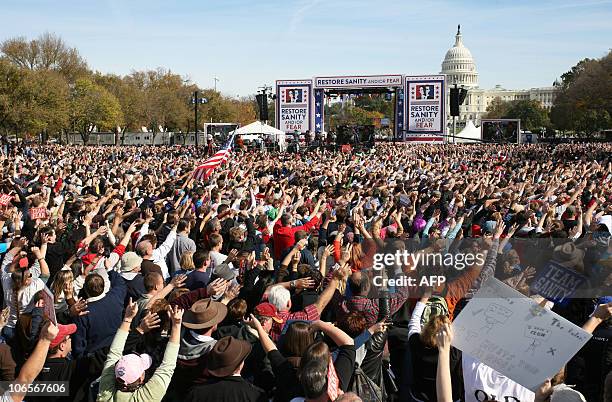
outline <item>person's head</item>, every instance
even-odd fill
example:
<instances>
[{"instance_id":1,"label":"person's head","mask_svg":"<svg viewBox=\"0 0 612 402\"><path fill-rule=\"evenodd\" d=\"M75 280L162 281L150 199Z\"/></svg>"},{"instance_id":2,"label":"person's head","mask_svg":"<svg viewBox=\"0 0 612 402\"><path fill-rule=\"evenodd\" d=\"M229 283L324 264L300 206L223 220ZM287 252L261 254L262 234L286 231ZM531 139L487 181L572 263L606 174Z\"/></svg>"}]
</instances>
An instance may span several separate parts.
<instances>
[{"instance_id":1,"label":"person's head","mask_svg":"<svg viewBox=\"0 0 612 402\"><path fill-rule=\"evenodd\" d=\"M156 294L164 288L164 280L162 276L157 272L148 272L144 277L144 287L147 294Z\"/></svg>"},{"instance_id":2,"label":"person's head","mask_svg":"<svg viewBox=\"0 0 612 402\"><path fill-rule=\"evenodd\" d=\"M48 356L54 358L64 358L68 356L72 350L71 335L75 333L77 329L76 324L72 324L66 325L58 324L57 326L59 331L55 338L51 342L49 347Z\"/></svg>"},{"instance_id":3,"label":"person's head","mask_svg":"<svg viewBox=\"0 0 612 402\"><path fill-rule=\"evenodd\" d=\"M244 242L246 237L246 230L242 228L239 226L235 226L231 228L229 232L230 240L234 242Z\"/></svg>"},{"instance_id":4,"label":"person's head","mask_svg":"<svg viewBox=\"0 0 612 402\"><path fill-rule=\"evenodd\" d=\"M282 319L278 315L276 307L273 304L266 302L257 305L255 308L253 313L260 322L264 330L268 333L270 332L273 324L273 322L282 323Z\"/></svg>"},{"instance_id":5,"label":"person's head","mask_svg":"<svg viewBox=\"0 0 612 402\"><path fill-rule=\"evenodd\" d=\"M128 276L131 274L135 274L139 272L141 267L142 259L139 255L134 252L126 252L121 258L121 266L120 270L125 279L131 280L135 275Z\"/></svg>"},{"instance_id":6,"label":"person's head","mask_svg":"<svg viewBox=\"0 0 612 402\"><path fill-rule=\"evenodd\" d=\"M147 354L129 354L121 357L115 366L115 375L116 387L119 391L126 392L135 392L138 388L144 384L145 373L152 363L151 357Z\"/></svg>"},{"instance_id":7,"label":"person's head","mask_svg":"<svg viewBox=\"0 0 612 402\"><path fill-rule=\"evenodd\" d=\"M304 396L308 399L315 399L320 397L327 391L327 380L328 368L331 355L328 345L324 342L319 341L312 344L307 348L303 355L300 363L299 378L304 392Z\"/></svg>"},{"instance_id":8,"label":"person's head","mask_svg":"<svg viewBox=\"0 0 612 402\"><path fill-rule=\"evenodd\" d=\"M248 307L246 301L240 298L235 298L230 301L227 305L227 313L226 320L233 322L239 321L243 319L247 312Z\"/></svg>"},{"instance_id":9,"label":"person's head","mask_svg":"<svg viewBox=\"0 0 612 402\"><path fill-rule=\"evenodd\" d=\"M205 335L209 335L217 329L217 325L227 316L227 307L223 304L208 298L206 299L199 300L193 304L189 310L185 311L182 325L187 328L192 330L199 334Z\"/></svg>"},{"instance_id":10,"label":"person's head","mask_svg":"<svg viewBox=\"0 0 612 402\"><path fill-rule=\"evenodd\" d=\"M294 237L295 243L297 243L302 240L308 238L308 234L307 232L303 230L299 230L294 233Z\"/></svg>"},{"instance_id":11,"label":"person's head","mask_svg":"<svg viewBox=\"0 0 612 402\"><path fill-rule=\"evenodd\" d=\"M56 302L59 301L59 296L63 293L65 286L73 286L74 276L72 270L61 270L57 272L57 273L51 287L52 292L54 295Z\"/></svg>"},{"instance_id":12,"label":"person's head","mask_svg":"<svg viewBox=\"0 0 612 402\"><path fill-rule=\"evenodd\" d=\"M316 360L305 363L301 366L299 372L299 379L303 392L305 398L310 400L319 398L326 394L328 383L327 379L328 369L328 363ZM328 401L326 397L324 401Z\"/></svg>"},{"instance_id":13,"label":"person's head","mask_svg":"<svg viewBox=\"0 0 612 402\"><path fill-rule=\"evenodd\" d=\"M191 228L190 221L185 219L181 219L178 224L177 229L178 232L184 232L189 233L189 232Z\"/></svg>"},{"instance_id":14,"label":"person's head","mask_svg":"<svg viewBox=\"0 0 612 402\"><path fill-rule=\"evenodd\" d=\"M204 232L208 234L217 233L219 233L221 229L221 224L220 220L216 217L215 218L211 218L205 225Z\"/></svg>"},{"instance_id":15,"label":"person's head","mask_svg":"<svg viewBox=\"0 0 612 402\"><path fill-rule=\"evenodd\" d=\"M152 255L153 253L154 248L152 242L143 238L144 239L140 241L136 247L136 252L139 256L144 257L148 257Z\"/></svg>"},{"instance_id":16,"label":"person's head","mask_svg":"<svg viewBox=\"0 0 612 402\"><path fill-rule=\"evenodd\" d=\"M193 262L196 270L204 270L208 268L210 264L210 255L209 251L205 250L200 250L195 253L193 257Z\"/></svg>"},{"instance_id":17,"label":"person's head","mask_svg":"<svg viewBox=\"0 0 612 402\"><path fill-rule=\"evenodd\" d=\"M217 252L221 250L223 246L223 238L220 234L216 233L214 233L209 236L209 246L212 251L217 251Z\"/></svg>"},{"instance_id":18,"label":"person's head","mask_svg":"<svg viewBox=\"0 0 612 402\"><path fill-rule=\"evenodd\" d=\"M273 304L277 309L279 311L286 311L290 310L291 306L291 295L289 291L282 286L278 285L272 287L269 292L268 297L269 302Z\"/></svg>"},{"instance_id":19,"label":"person's head","mask_svg":"<svg viewBox=\"0 0 612 402\"><path fill-rule=\"evenodd\" d=\"M103 294L105 285L104 279L100 275L95 273L91 273L86 277L84 285L84 291L88 298L97 297Z\"/></svg>"},{"instance_id":20,"label":"person's head","mask_svg":"<svg viewBox=\"0 0 612 402\"><path fill-rule=\"evenodd\" d=\"M280 219L282 226L292 226L293 224L293 217L291 214L287 213L283 213Z\"/></svg>"},{"instance_id":21,"label":"person's head","mask_svg":"<svg viewBox=\"0 0 612 402\"><path fill-rule=\"evenodd\" d=\"M360 296L364 296L368 294L370 289L370 282L369 278L365 272L357 271L350 275L348 282L348 285L353 295Z\"/></svg>"},{"instance_id":22,"label":"person's head","mask_svg":"<svg viewBox=\"0 0 612 402\"><path fill-rule=\"evenodd\" d=\"M94 254L98 254L100 255L104 253L104 241L101 237L97 237L90 243L89 248L89 252Z\"/></svg>"},{"instance_id":23,"label":"person's head","mask_svg":"<svg viewBox=\"0 0 612 402\"><path fill-rule=\"evenodd\" d=\"M350 337L354 338L364 332L367 328L367 320L364 312L360 311L352 311L346 315L344 319L340 321L338 327L348 334Z\"/></svg>"},{"instance_id":24,"label":"person's head","mask_svg":"<svg viewBox=\"0 0 612 402\"><path fill-rule=\"evenodd\" d=\"M206 368L209 375L219 378L228 377L234 375L239 375L244 365L245 360L251 351L252 347L250 343L246 341L227 336L219 340L214 346L212 350L208 353L206 361Z\"/></svg>"},{"instance_id":25,"label":"person's head","mask_svg":"<svg viewBox=\"0 0 612 402\"><path fill-rule=\"evenodd\" d=\"M51 226L44 226L38 231L39 239L39 240L46 236L48 240L49 243L55 243L56 241L56 233L53 227Z\"/></svg>"},{"instance_id":26,"label":"person's head","mask_svg":"<svg viewBox=\"0 0 612 402\"><path fill-rule=\"evenodd\" d=\"M335 400L334 402L363 402L361 398L356 394L352 392L347 392L342 395Z\"/></svg>"},{"instance_id":27,"label":"person's head","mask_svg":"<svg viewBox=\"0 0 612 402\"><path fill-rule=\"evenodd\" d=\"M288 327L286 332L282 338L281 351L285 357L302 357L306 350L314 341L314 336L312 331L310 331L310 325L305 322L296 321L291 323Z\"/></svg>"},{"instance_id":28,"label":"person's head","mask_svg":"<svg viewBox=\"0 0 612 402\"><path fill-rule=\"evenodd\" d=\"M319 290L323 282L324 277L321 272L317 269L313 268L308 264L299 264L297 268L298 276L300 278L309 278L314 281L314 285L312 289Z\"/></svg>"},{"instance_id":29,"label":"person's head","mask_svg":"<svg viewBox=\"0 0 612 402\"><path fill-rule=\"evenodd\" d=\"M156 299L148 309L148 312L155 314L159 317L160 321L160 327L152 330L160 332L166 330L164 331L169 331L171 326L171 322L168 317L168 313L170 310L170 306L169 302L165 299Z\"/></svg>"},{"instance_id":30,"label":"person's head","mask_svg":"<svg viewBox=\"0 0 612 402\"><path fill-rule=\"evenodd\" d=\"M450 324L450 319L445 315L433 315L429 320L424 326L422 330L420 335L420 339L425 346L432 347L437 347L436 335L442 328L446 324Z\"/></svg>"},{"instance_id":31,"label":"person's head","mask_svg":"<svg viewBox=\"0 0 612 402\"><path fill-rule=\"evenodd\" d=\"M186 251L181 254L181 257L179 263L182 270L191 271L195 269L195 265L193 259L193 255L195 254L191 251Z\"/></svg>"}]
</instances>

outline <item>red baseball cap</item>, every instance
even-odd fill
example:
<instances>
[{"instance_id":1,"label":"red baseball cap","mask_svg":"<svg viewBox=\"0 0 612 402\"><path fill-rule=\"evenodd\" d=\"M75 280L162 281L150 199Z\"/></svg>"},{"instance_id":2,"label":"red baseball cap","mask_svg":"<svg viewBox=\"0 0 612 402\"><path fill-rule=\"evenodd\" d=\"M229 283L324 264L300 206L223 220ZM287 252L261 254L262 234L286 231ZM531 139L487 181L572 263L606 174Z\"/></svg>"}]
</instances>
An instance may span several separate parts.
<instances>
[{"instance_id":1,"label":"red baseball cap","mask_svg":"<svg viewBox=\"0 0 612 402\"><path fill-rule=\"evenodd\" d=\"M76 332L77 328L76 324L62 325L64 324L58 324L58 328L59 330L58 334L53 340L50 344L51 349L52 348L58 345L62 342L63 342L67 335L68 336L73 334Z\"/></svg>"},{"instance_id":2,"label":"red baseball cap","mask_svg":"<svg viewBox=\"0 0 612 402\"><path fill-rule=\"evenodd\" d=\"M255 314L264 317L268 317L272 318L275 322L280 323L284 321L278 316L276 307L272 303L265 302L260 304L256 306L254 310Z\"/></svg>"}]
</instances>

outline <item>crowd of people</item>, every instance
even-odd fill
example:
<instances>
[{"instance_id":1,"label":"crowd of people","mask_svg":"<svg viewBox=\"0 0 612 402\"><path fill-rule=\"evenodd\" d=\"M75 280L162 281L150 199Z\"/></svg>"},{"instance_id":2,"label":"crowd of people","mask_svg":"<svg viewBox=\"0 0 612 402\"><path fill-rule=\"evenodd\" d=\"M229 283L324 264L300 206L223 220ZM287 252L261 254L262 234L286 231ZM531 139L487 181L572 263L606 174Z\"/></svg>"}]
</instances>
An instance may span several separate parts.
<instances>
[{"instance_id":1,"label":"crowd of people","mask_svg":"<svg viewBox=\"0 0 612 402\"><path fill-rule=\"evenodd\" d=\"M235 152L203 182L194 180L193 169L205 159L206 149L190 147L143 147L16 146L0 157L0 239L3 309L1 316L0 381L22 384L57 380L67 385L64 395L26 395L25 388L3 390L3 400L98 401L458 401L612 401L612 263L612 144L532 145L425 145L379 144L363 153L334 152L321 149L300 153ZM494 277L536 300L594 335L584 347L535 393L453 347L453 321L486 280ZM570 302L559 304L544 300L533 291L532 280L551 260L587 278ZM417 253L470 251L485 256L461 268L416 263L413 259L376 266L379 256L405 250ZM447 281L436 286L381 285L377 278L423 277L443 272Z\"/></svg>"}]
</instances>

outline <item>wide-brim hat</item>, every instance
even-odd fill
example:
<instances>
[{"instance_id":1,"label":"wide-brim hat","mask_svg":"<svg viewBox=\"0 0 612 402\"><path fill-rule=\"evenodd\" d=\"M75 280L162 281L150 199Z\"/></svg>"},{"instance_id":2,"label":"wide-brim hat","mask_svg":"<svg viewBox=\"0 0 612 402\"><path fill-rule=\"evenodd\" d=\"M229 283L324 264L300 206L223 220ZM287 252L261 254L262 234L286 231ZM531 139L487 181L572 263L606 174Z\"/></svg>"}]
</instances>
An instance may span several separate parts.
<instances>
[{"instance_id":1,"label":"wide-brim hat","mask_svg":"<svg viewBox=\"0 0 612 402\"><path fill-rule=\"evenodd\" d=\"M585 253L585 251L577 247L573 242L570 241L565 243L554 248L552 257L553 261L554 261L566 267L578 267L582 266Z\"/></svg>"},{"instance_id":2,"label":"wide-brim hat","mask_svg":"<svg viewBox=\"0 0 612 402\"><path fill-rule=\"evenodd\" d=\"M191 308L184 313L182 325L191 329L198 329L209 328L221 322L225 317L227 313L227 307L223 304L219 302L216 302L209 298L200 300L193 304Z\"/></svg>"},{"instance_id":3,"label":"wide-brim hat","mask_svg":"<svg viewBox=\"0 0 612 402\"><path fill-rule=\"evenodd\" d=\"M227 377L233 375L236 370L240 365L244 361L251 351L252 347L249 342L238 339L228 336L219 340L207 355L206 364L207 370L210 375L217 377Z\"/></svg>"}]
</instances>

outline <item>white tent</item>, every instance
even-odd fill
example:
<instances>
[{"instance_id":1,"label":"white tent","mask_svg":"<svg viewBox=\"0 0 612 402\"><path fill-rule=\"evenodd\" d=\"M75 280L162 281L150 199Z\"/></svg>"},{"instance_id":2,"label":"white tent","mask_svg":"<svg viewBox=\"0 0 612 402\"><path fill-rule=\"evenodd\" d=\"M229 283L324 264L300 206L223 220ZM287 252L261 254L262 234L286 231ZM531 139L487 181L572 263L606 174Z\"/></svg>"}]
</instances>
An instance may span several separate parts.
<instances>
[{"instance_id":1,"label":"white tent","mask_svg":"<svg viewBox=\"0 0 612 402\"><path fill-rule=\"evenodd\" d=\"M260 121L256 121L245 126L235 130L235 134L241 135L243 139L254 139L264 137L272 137L273 142L277 143L280 147L280 149L284 149L285 144L286 140L286 134L282 131L264 123Z\"/></svg>"},{"instance_id":2,"label":"white tent","mask_svg":"<svg viewBox=\"0 0 612 402\"><path fill-rule=\"evenodd\" d=\"M481 129L475 126L472 120L468 120L465 127L461 132L457 134L456 143L473 143L480 142L481 138Z\"/></svg>"},{"instance_id":3,"label":"white tent","mask_svg":"<svg viewBox=\"0 0 612 402\"><path fill-rule=\"evenodd\" d=\"M284 132L266 124L260 121L256 121L249 124L236 130L235 129L235 133L239 135L258 134L262 134L268 136L285 136Z\"/></svg>"}]
</instances>

